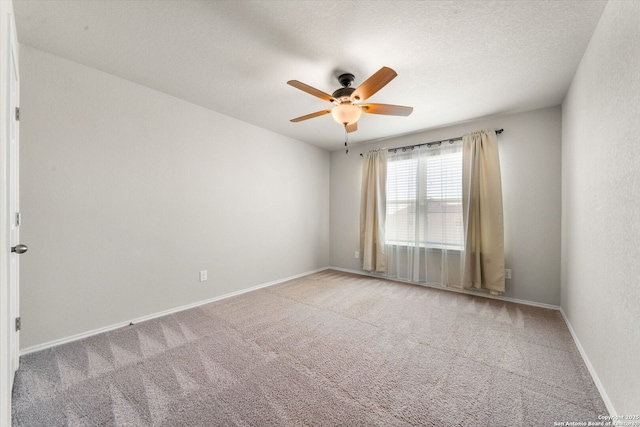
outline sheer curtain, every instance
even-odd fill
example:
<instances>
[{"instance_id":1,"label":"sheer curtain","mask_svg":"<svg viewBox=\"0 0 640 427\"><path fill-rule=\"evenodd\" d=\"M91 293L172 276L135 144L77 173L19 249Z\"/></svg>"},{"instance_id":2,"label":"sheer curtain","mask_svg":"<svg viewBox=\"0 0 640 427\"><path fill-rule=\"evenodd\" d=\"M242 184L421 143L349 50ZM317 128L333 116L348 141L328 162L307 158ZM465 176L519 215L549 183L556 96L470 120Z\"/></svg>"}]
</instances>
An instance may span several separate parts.
<instances>
[{"instance_id":1,"label":"sheer curtain","mask_svg":"<svg viewBox=\"0 0 640 427\"><path fill-rule=\"evenodd\" d=\"M501 293L505 291L504 261L504 228L500 168L496 132L487 130L464 135L463 140L464 159L463 164L463 210L465 229L465 240L463 258L462 285L466 288L486 289L494 293Z\"/></svg>"},{"instance_id":2,"label":"sheer curtain","mask_svg":"<svg viewBox=\"0 0 640 427\"><path fill-rule=\"evenodd\" d=\"M462 145L443 143L439 145L425 145L403 150L390 150L388 162L386 225L387 277L408 281L438 285L460 287L460 255L463 243L462 189Z\"/></svg>"},{"instance_id":3,"label":"sheer curtain","mask_svg":"<svg viewBox=\"0 0 640 427\"><path fill-rule=\"evenodd\" d=\"M385 248L385 222L386 188L385 184L387 177L387 150L376 150L367 153L363 166L362 177L360 221L360 251L363 262L363 270L384 273L387 267L387 260Z\"/></svg>"}]
</instances>

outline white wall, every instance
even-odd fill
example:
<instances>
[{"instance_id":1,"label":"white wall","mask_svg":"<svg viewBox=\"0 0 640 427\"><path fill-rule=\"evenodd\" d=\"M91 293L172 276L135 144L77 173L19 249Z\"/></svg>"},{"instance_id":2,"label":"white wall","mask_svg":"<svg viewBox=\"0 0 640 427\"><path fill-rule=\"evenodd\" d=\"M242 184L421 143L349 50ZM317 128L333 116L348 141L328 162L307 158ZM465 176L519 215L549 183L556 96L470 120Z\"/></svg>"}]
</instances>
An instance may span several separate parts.
<instances>
[{"instance_id":1,"label":"white wall","mask_svg":"<svg viewBox=\"0 0 640 427\"><path fill-rule=\"evenodd\" d=\"M21 301L23 324L22 349L328 266L329 258L329 152L270 132L164 94L26 46L21 46L22 92L22 238L29 246L29 252L22 258ZM200 284L198 271L208 269L209 281Z\"/></svg>"},{"instance_id":2,"label":"white wall","mask_svg":"<svg viewBox=\"0 0 640 427\"><path fill-rule=\"evenodd\" d=\"M587 355L618 414L640 414L640 124L640 2L609 1L579 67L563 105L562 192L562 306Z\"/></svg>"},{"instance_id":3,"label":"white wall","mask_svg":"<svg viewBox=\"0 0 640 427\"><path fill-rule=\"evenodd\" d=\"M362 263L354 257L354 253L359 247L359 212L362 157L358 153L381 147L396 147L455 137L474 130L504 128L504 133L498 136L503 186L503 199L505 215L505 249L506 267L512 269L513 279L507 280L505 296L545 304L560 305L560 229L561 207L560 179L561 151L561 111L559 106L525 113L495 117L353 147L347 156L343 150L331 152L331 266L360 271Z\"/></svg>"}]
</instances>

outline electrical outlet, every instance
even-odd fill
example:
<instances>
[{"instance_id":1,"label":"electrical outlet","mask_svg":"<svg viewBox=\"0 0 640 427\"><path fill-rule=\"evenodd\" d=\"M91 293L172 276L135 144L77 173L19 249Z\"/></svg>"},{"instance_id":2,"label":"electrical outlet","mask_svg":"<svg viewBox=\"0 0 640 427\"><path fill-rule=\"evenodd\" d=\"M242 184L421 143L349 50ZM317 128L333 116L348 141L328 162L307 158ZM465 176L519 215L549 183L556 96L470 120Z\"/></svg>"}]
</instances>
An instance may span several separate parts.
<instances>
[{"instance_id":1,"label":"electrical outlet","mask_svg":"<svg viewBox=\"0 0 640 427\"><path fill-rule=\"evenodd\" d=\"M201 282L207 281L207 270L202 270L204 271L200 271L199 276L200 283Z\"/></svg>"},{"instance_id":2,"label":"electrical outlet","mask_svg":"<svg viewBox=\"0 0 640 427\"><path fill-rule=\"evenodd\" d=\"M355 251L355 256L354 254L355 259L359 259L359 251Z\"/></svg>"},{"instance_id":3,"label":"electrical outlet","mask_svg":"<svg viewBox=\"0 0 640 427\"><path fill-rule=\"evenodd\" d=\"M512 279L512 270L510 269L505 269L505 279Z\"/></svg>"}]
</instances>

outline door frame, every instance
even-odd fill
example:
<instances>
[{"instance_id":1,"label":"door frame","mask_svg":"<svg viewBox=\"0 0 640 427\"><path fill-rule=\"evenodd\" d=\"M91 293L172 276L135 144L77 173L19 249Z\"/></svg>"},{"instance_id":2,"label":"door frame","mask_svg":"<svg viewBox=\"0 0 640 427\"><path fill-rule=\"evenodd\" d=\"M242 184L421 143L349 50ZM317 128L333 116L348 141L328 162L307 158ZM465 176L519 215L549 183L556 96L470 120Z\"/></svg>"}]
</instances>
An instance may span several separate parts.
<instances>
[{"instance_id":1,"label":"door frame","mask_svg":"<svg viewBox=\"0 0 640 427\"><path fill-rule=\"evenodd\" d=\"M15 214L9 213L11 197L10 190L11 180L9 174L11 169L9 164L10 150L9 144L11 121L15 119L15 111L10 111L10 95L9 91L10 67L14 61L17 73L18 47L12 1L0 1L0 152L0 191L2 195L0 199L0 383L0 427L9 426L11 422L11 394L15 370L11 360L17 360L19 349L16 341L11 340L15 330L14 311L17 307L17 302L10 301L10 295L14 295L17 290L10 293L11 244L10 240L11 221ZM18 98L14 104L19 105Z\"/></svg>"},{"instance_id":2,"label":"door frame","mask_svg":"<svg viewBox=\"0 0 640 427\"><path fill-rule=\"evenodd\" d=\"M19 182L19 150L19 116L18 118L20 87L17 38L15 32L15 25L11 27L9 60L7 77L8 101L7 133L8 143L8 162L9 208L8 212L10 248L20 244L20 223L18 215L20 211ZM11 380L13 384L14 375L19 366L19 328L15 325L16 319L20 318L19 297L20 257L18 253L9 252L10 259L9 274L9 299L11 306L9 311L10 331L10 360Z\"/></svg>"}]
</instances>

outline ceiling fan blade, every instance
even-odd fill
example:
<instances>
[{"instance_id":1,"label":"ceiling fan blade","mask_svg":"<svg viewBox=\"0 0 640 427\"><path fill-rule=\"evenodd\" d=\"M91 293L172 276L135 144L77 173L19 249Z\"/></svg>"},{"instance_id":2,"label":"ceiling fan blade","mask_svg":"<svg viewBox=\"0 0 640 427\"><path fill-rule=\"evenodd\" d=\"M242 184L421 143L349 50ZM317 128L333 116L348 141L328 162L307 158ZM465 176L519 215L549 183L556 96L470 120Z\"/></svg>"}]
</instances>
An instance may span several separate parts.
<instances>
[{"instance_id":1,"label":"ceiling fan blade","mask_svg":"<svg viewBox=\"0 0 640 427\"><path fill-rule=\"evenodd\" d=\"M388 67L383 67L375 73L359 86L353 93L351 97L354 102L358 102L363 101L374 94L386 85L397 76L397 73L392 69Z\"/></svg>"},{"instance_id":2,"label":"ceiling fan blade","mask_svg":"<svg viewBox=\"0 0 640 427\"><path fill-rule=\"evenodd\" d=\"M291 80L286 83L305 92L324 100L329 102L333 102L334 98L330 95L322 91L305 84L296 80Z\"/></svg>"},{"instance_id":3,"label":"ceiling fan blade","mask_svg":"<svg viewBox=\"0 0 640 427\"><path fill-rule=\"evenodd\" d=\"M309 114L296 118L289 120L292 122L298 122L313 118L327 114L331 113L331 110L323 110L321 111L320 111Z\"/></svg>"},{"instance_id":4,"label":"ceiling fan blade","mask_svg":"<svg viewBox=\"0 0 640 427\"><path fill-rule=\"evenodd\" d=\"M362 104L360 107L363 112L371 114L391 115L400 116L407 116L411 114L413 110L413 107L402 106L386 104Z\"/></svg>"},{"instance_id":5,"label":"ceiling fan blade","mask_svg":"<svg viewBox=\"0 0 640 427\"><path fill-rule=\"evenodd\" d=\"M354 132L358 130L357 122L355 122L346 126L346 131L349 133Z\"/></svg>"}]
</instances>

